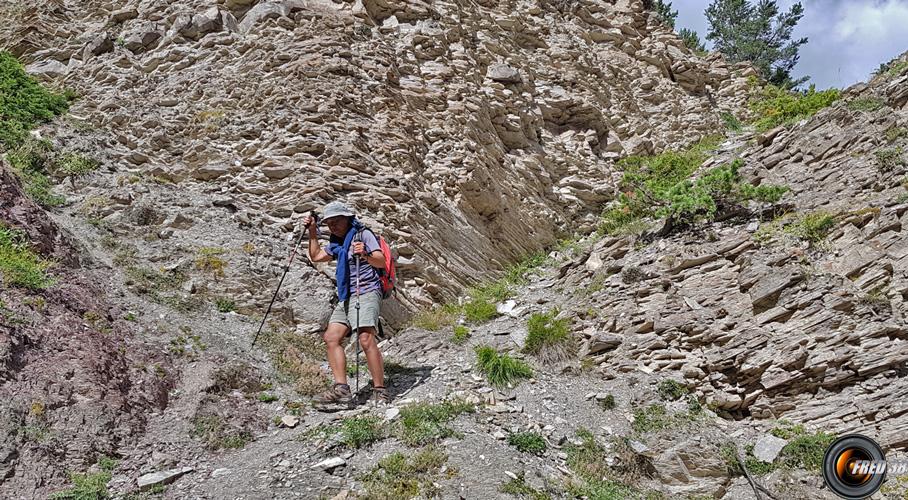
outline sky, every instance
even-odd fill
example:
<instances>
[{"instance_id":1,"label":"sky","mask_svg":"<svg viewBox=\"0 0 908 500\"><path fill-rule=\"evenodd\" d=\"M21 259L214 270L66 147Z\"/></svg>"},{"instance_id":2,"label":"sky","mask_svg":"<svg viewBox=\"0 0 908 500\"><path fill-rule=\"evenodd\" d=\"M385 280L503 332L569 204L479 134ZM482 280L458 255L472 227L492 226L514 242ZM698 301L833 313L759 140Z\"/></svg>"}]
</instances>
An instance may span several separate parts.
<instances>
[{"instance_id":1,"label":"sky","mask_svg":"<svg viewBox=\"0 0 908 500\"><path fill-rule=\"evenodd\" d=\"M814 83L819 90L831 87L843 88L868 79L873 71L882 63L886 62L908 50L908 0L801 0L805 13L791 38L807 37L809 42L801 47L799 64L793 69L793 77L810 76L810 83ZM709 49L712 44L704 38L708 30L704 11L712 0L672 0L672 9L680 12L675 25L678 30L685 27L696 31ZM778 0L780 10L787 11L796 0Z\"/></svg>"}]
</instances>

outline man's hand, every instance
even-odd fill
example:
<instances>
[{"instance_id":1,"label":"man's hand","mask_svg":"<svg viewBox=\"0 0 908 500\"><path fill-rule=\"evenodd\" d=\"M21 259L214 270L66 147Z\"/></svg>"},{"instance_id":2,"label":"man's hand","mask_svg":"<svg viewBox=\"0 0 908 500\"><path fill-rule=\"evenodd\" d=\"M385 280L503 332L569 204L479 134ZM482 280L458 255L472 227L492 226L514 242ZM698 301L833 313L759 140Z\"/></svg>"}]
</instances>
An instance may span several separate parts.
<instances>
[{"instance_id":1,"label":"man's hand","mask_svg":"<svg viewBox=\"0 0 908 500\"><path fill-rule=\"evenodd\" d=\"M316 218L310 215L303 219L303 225L308 228L308 229L312 235L317 231Z\"/></svg>"},{"instance_id":2,"label":"man's hand","mask_svg":"<svg viewBox=\"0 0 908 500\"><path fill-rule=\"evenodd\" d=\"M366 255L364 242L360 241L356 241L358 242L353 242L352 246L353 252L356 255Z\"/></svg>"}]
</instances>

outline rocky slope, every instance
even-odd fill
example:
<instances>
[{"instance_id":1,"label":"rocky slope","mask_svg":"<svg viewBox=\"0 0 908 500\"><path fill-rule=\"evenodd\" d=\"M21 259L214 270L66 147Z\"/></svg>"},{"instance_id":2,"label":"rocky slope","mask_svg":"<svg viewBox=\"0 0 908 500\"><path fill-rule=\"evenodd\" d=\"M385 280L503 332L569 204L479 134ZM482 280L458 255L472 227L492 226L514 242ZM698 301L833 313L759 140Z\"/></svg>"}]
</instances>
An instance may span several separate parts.
<instances>
[{"instance_id":1,"label":"rocky slope","mask_svg":"<svg viewBox=\"0 0 908 500\"><path fill-rule=\"evenodd\" d=\"M419 486L450 498L507 498L501 487L520 472L531 489L568 497L589 481L575 460L586 428L600 447L595 471L630 484L617 498L657 491L669 497L757 498L722 455L723 446L757 445L785 419L814 431L870 433L894 454L905 450L908 270L905 160L888 152L906 148L908 76L881 75L808 120L768 132L731 134L701 170L742 158L748 182L788 186L789 191L775 207L751 205L718 221L659 235L658 227L629 236L588 236L620 178L615 159L681 147L721 129L720 110L744 116L748 70L692 54L636 2L227 2L51 2L4 12L0 42L24 60L32 73L80 93L69 114L38 130L61 150L82 151L102 161L101 170L57 185L68 204L47 214L23 197L16 179L4 167L0 219L27 232L35 251L58 260L55 286L42 293L4 287L0 339L3 440L0 444L0 495L17 498L42 497L67 485L66 472L96 471L102 455L117 459L110 488L120 495L137 492L141 475L174 469L182 477L159 493L168 498L346 497L374 487L363 474L395 450L416 453L396 427L411 403L462 399L477 403L476 411L452 419L454 433L438 440L447 462ZM317 341L331 292L330 270L294 266L259 349L248 345L279 276L296 220L335 196L350 200L400 248L405 282L399 304L387 303L388 322L400 326L407 310L449 299L490 272L571 232L582 236L572 247L553 252L492 322L473 324L467 345L452 344L450 326L437 333L409 327L382 345L393 368L394 407L330 414L312 412L305 397L322 353ZM558 364L522 353L530 314L555 310L570 321L576 356ZM529 382L498 391L478 373L473 348L485 344L526 359L536 372ZM758 479L783 498L829 498L817 473L800 463L761 474ZM358 448L323 429L371 414L390 434ZM538 455L516 452L506 437L525 430L543 435L548 450ZM830 220L822 233L807 236L798 229L808 215ZM669 416L664 428L637 423L658 408ZM659 388L668 379L688 397L667 399ZM301 420L294 430L273 421L291 413Z\"/></svg>"}]
</instances>

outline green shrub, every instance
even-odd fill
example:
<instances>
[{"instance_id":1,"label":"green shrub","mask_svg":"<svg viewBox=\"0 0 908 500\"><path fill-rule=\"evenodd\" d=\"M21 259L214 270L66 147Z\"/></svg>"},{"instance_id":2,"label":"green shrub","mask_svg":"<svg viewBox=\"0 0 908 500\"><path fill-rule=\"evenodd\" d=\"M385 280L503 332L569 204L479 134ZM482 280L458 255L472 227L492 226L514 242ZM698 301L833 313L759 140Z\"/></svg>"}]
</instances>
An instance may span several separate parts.
<instances>
[{"instance_id":1,"label":"green shrub","mask_svg":"<svg viewBox=\"0 0 908 500\"><path fill-rule=\"evenodd\" d=\"M0 150L11 150L22 144L28 136L29 130L39 124L67 111L69 104L67 97L47 90L25 72L24 67L8 52L0 50L0 96L4 96L0 101Z\"/></svg>"},{"instance_id":2,"label":"green shrub","mask_svg":"<svg viewBox=\"0 0 908 500\"><path fill-rule=\"evenodd\" d=\"M224 313L228 313L234 311L236 306L234 301L227 298L220 297L215 299L216 308L219 312Z\"/></svg>"},{"instance_id":3,"label":"green shrub","mask_svg":"<svg viewBox=\"0 0 908 500\"><path fill-rule=\"evenodd\" d=\"M463 307L465 319L473 323L481 323L492 319L498 316L496 304L490 301L487 297L480 295L474 295Z\"/></svg>"},{"instance_id":4,"label":"green shrub","mask_svg":"<svg viewBox=\"0 0 908 500\"><path fill-rule=\"evenodd\" d=\"M506 269L505 273L500 279L481 284L469 290L469 300L463 307L464 316L471 322L482 322L487 321L497 316L496 304L513 296L516 287L527 283L527 275L540 266L545 262L545 254L539 253L534 253Z\"/></svg>"},{"instance_id":5,"label":"green shrub","mask_svg":"<svg viewBox=\"0 0 908 500\"><path fill-rule=\"evenodd\" d=\"M726 129L732 132L740 132L743 128L743 127L739 119L733 114L729 112L720 112L720 117L722 120Z\"/></svg>"},{"instance_id":6,"label":"green shrub","mask_svg":"<svg viewBox=\"0 0 908 500\"><path fill-rule=\"evenodd\" d=\"M557 361L565 359L571 355L569 329L570 320L568 318L556 319L558 313L557 309L546 313L533 313L527 321L528 332L524 345L523 352L535 355L547 361Z\"/></svg>"},{"instance_id":7,"label":"green shrub","mask_svg":"<svg viewBox=\"0 0 908 500\"><path fill-rule=\"evenodd\" d=\"M112 472L117 462L107 457L101 457L98 462L98 465L101 470L96 473L70 473L70 481L74 484L70 489L52 494L50 498L54 500L101 500L111 498L107 488L107 483L112 479Z\"/></svg>"},{"instance_id":8,"label":"green shrub","mask_svg":"<svg viewBox=\"0 0 908 500\"><path fill-rule=\"evenodd\" d=\"M441 468L447 460L445 453L434 446L429 446L408 457L400 452L395 452L380 459L377 465L369 472L361 477L366 493L358 498L369 500L407 499L419 496L427 498L435 497L437 492L433 484L435 478L440 472Z\"/></svg>"},{"instance_id":9,"label":"green shrub","mask_svg":"<svg viewBox=\"0 0 908 500\"><path fill-rule=\"evenodd\" d=\"M57 161L57 168L60 174L78 177L86 175L93 172L99 168L100 164L99 162L78 153L64 153Z\"/></svg>"},{"instance_id":10,"label":"green shrub","mask_svg":"<svg viewBox=\"0 0 908 500\"><path fill-rule=\"evenodd\" d=\"M880 66L872 73L876 76L882 75L888 78L893 78L901 75L908 67L908 60L900 61L896 58L886 63L881 63Z\"/></svg>"},{"instance_id":11,"label":"green shrub","mask_svg":"<svg viewBox=\"0 0 908 500\"><path fill-rule=\"evenodd\" d=\"M44 289L54 284L54 280L48 276L47 271L51 266L53 262L44 259L33 252L30 248L24 233L0 224L0 273L6 286L18 286L34 290Z\"/></svg>"},{"instance_id":12,"label":"green shrub","mask_svg":"<svg viewBox=\"0 0 908 500\"><path fill-rule=\"evenodd\" d=\"M754 126L759 131L764 131L777 126L790 124L812 116L821 109L829 106L840 97L840 91L836 89L830 89L822 91L816 91L813 85L806 92L802 93L788 91L770 84L765 86L757 97L751 101L750 106L757 116Z\"/></svg>"},{"instance_id":13,"label":"green shrub","mask_svg":"<svg viewBox=\"0 0 908 500\"><path fill-rule=\"evenodd\" d=\"M190 432L190 436L201 439L209 449L215 450L220 449L232 449L241 448L253 439L252 433L247 430L232 428L221 416L215 415L207 415L203 416L198 416L192 419L193 427Z\"/></svg>"},{"instance_id":14,"label":"green shrub","mask_svg":"<svg viewBox=\"0 0 908 500\"><path fill-rule=\"evenodd\" d=\"M461 414L475 412L475 407L471 404L461 401L447 401L439 404L422 403L412 404L401 408L399 421L397 425L396 434L401 441L410 446L420 446L448 437L456 435L454 431L447 425Z\"/></svg>"},{"instance_id":15,"label":"green shrub","mask_svg":"<svg viewBox=\"0 0 908 500\"><path fill-rule=\"evenodd\" d=\"M901 127L891 127L886 131L885 136L888 142L894 142L899 139L908 135L908 129Z\"/></svg>"},{"instance_id":16,"label":"green shrub","mask_svg":"<svg viewBox=\"0 0 908 500\"><path fill-rule=\"evenodd\" d=\"M547 493L542 491L537 490L526 483L525 475L524 472L520 472L517 476L517 478L512 478L506 483L501 486L499 490L501 492L523 498L525 497L534 500L551 500L552 497Z\"/></svg>"},{"instance_id":17,"label":"green shrub","mask_svg":"<svg viewBox=\"0 0 908 500\"><path fill-rule=\"evenodd\" d=\"M49 168L52 163L52 147L49 141L36 139L29 137L8 153L7 158L13 170L22 181L26 195L41 206L48 207L54 207L62 205L65 201L64 197L52 193L51 189L52 185L49 176Z\"/></svg>"},{"instance_id":18,"label":"green shrub","mask_svg":"<svg viewBox=\"0 0 908 500\"><path fill-rule=\"evenodd\" d=\"M781 466L790 469L803 469L811 471L819 471L823 461L823 457L827 448L837 437L833 434L818 432L813 434L803 433L794 437L781 451L779 457L781 461Z\"/></svg>"},{"instance_id":19,"label":"green shrub","mask_svg":"<svg viewBox=\"0 0 908 500\"><path fill-rule=\"evenodd\" d=\"M641 409L635 411L632 426L633 430L638 433L644 433L661 430L670 426L673 422L664 405L658 404L653 404Z\"/></svg>"},{"instance_id":20,"label":"green shrub","mask_svg":"<svg viewBox=\"0 0 908 500\"><path fill-rule=\"evenodd\" d=\"M258 395L258 399L260 402L269 403L276 401L280 398L272 394L268 393L261 393Z\"/></svg>"},{"instance_id":21,"label":"green shrub","mask_svg":"<svg viewBox=\"0 0 908 500\"><path fill-rule=\"evenodd\" d=\"M511 357L506 354L498 353L494 348L487 346L479 346L476 348L478 368L484 374L491 385L501 388L518 383L521 379L532 377L533 371L529 365L522 361Z\"/></svg>"},{"instance_id":22,"label":"green shrub","mask_svg":"<svg viewBox=\"0 0 908 500\"><path fill-rule=\"evenodd\" d=\"M203 247L198 249L195 261L195 265L197 269L211 274L215 279L225 277L224 269L228 266L226 260L221 257L227 252L221 248L211 247Z\"/></svg>"},{"instance_id":23,"label":"green shrub","mask_svg":"<svg viewBox=\"0 0 908 500\"><path fill-rule=\"evenodd\" d=\"M671 401L677 400L689 393L688 392L687 388L676 381L671 379L665 379L658 384L658 392L662 400Z\"/></svg>"},{"instance_id":24,"label":"green shrub","mask_svg":"<svg viewBox=\"0 0 908 500\"><path fill-rule=\"evenodd\" d=\"M903 151L900 147L894 148L884 149L874 153L877 167L880 172L887 173L892 171L905 163L902 155Z\"/></svg>"},{"instance_id":25,"label":"green shrub","mask_svg":"<svg viewBox=\"0 0 908 500\"><path fill-rule=\"evenodd\" d=\"M456 344L461 345L465 344L470 337L470 330L466 326L462 325L455 325L452 337L452 342Z\"/></svg>"},{"instance_id":26,"label":"green shrub","mask_svg":"<svg viewBox=\"0 0 908 500\"><path fill-rule=\"evenodd\" d=\"M545 440L541 434L534 432L517 432L509 435L508 438L508 444L518 449L518 451L540 455L544 453L547 447Z\"/></svg>"},{"instance_id":27,"label":"green shrub","mask_svg":"<svg viewBox=\"0 0 908 500\"><path fill-rule=\"evenodd\" d=\"M351 448L361 448L384 438L385 432L380 418L373 416L359 416L345 419L342 423L340 428L341 440L345 445Z\"/></svg>"},{"instance_id":28,"label":"green shrub","mask_svg":"<svg viewBox=\"0 0 908 500\"><path fill-rule=\"evenodd\" d=\"M456 320L457 315L461 312L461 309L455 305L445 305L443 306L436 306L429 309L425 309L414 315L410 322L411 326L431 331L439 331L453 324Z\"/></svg>"},{"instance_id":29,"label":"green shrub","mask_svg":"<svg viewBox=\"0 0 908 500\"><path fill-rule=\"evenodd\" d=\"M599 400L599 405L602 409L607 411L615 409L617 406L616 400L612 394L607 394L603 399Z\"/></svg>"},{"instance_id":30,"label":"green shrub","mask_svg":"<svg viewBox=\"0 0 908 500\"><path fill-rule=\"evenodd\" d=\"M847 106L849 110L861 112L873 112L879 110L885 105L885 101L883 99L876 97L869 96L867 97L862 97L856 98L848 102Z\"/></svg>"},{"instance_id":31,"label":"green shrub","mask_svg":"<svg viewBox=\"0 0 908 500\"><path fill-rule=\"evenodd\" d=\"M816 243L826 238L835 226L835 220L834 216L826 212L820 211L809 213L797 218L793 223L789 224L785 227L785 232L800 239Z\"/></svg>"}]
</instances>

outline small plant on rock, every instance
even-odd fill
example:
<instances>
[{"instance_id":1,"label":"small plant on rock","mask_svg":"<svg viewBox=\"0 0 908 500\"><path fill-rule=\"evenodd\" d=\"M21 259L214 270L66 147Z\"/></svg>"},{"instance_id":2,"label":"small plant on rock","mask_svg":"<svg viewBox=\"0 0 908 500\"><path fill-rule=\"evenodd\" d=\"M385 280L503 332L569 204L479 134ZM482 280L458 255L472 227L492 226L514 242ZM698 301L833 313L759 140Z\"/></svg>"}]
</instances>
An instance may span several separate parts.
<instances>
[{"instance_id":1,"label":"small plant on rock","mask_svg":"<svg viewBox=\"0 0 908 500\"><path fill-rule=\"evenodd\" d=\"M6 286L16 286L34 290L41 290L53 285L54 281L46 272L52 266L52 262L42 258L31 250L25 234L20 231L7 227L0 223L0 274Z\"/></svg>"},{"instance_id":2,"label":"small plant on rock","mask_svg":"<svg viewBox=\"0 0 908 500\"><path fill-rule=\"evenodd\" d=\"M607 394L603 399L599 400L599 405L602 409L607 411L615 409L617 406L616 400L612 394Z\"/></svg>"},{"instance_id":3,"label":"small plant on rock","mask_svg":"<svg viewBox=\"0 0 908 500\"><path fill-rule=\"evenodd\" d=\"M563 360L569 357L573 351L570 335L570 322L568 318L557 319L558 309L545 313L533 313L527 321L528 332L524 345L523 352L535 355L539 358L548 362L554 362Z\"/></svg>"},{"instance_id":4,"label":"small plant on rock","mask_svg":"<svg viewBox=\"0 0 908 500\"><path fill-rule=\"evenodd\" d=\"M809 117L838 100L841 94L838 89L830 89L818 92L812 85L807 92L801 93L788 91L774 85L766 85L755 99L749 105L758 118L754 123L755 128L760 132L782 125L788 125Z\"/></svg>"},{"instance_id":5,"label":"small plant on rock","mask_svg":"<svg viewBox=\"0 0 908 500\"><path fill-rule=\"evenodd\" d=\"M107 484L112 477L112 472L117 462L107 457L101 457L98 462L98 467L101 471L94 473L70 473L70 480L73 484L72 488L67 490L55 493L49 497L53 500L97 500L111 498L107 488Z\"/></svg>"},{"instance_id":6,"label":"small plant on rock","mask_svg":"<svg viewBox=\"0 0 908 500\"><path fill-rule=\"evenodd\" d=\"M866 97L862 97L856 98L848 102L847 106L851 111L866 112L870 112L877 111L885 105L885 101L877 97L870 96Z\"/></svg>"},{"instance_id":7,"label":"small plant on rock","mask_svg":"<svg viewBox=\"0 0 908 500\"><path fill-rule=\"evenodd\" d=\"M195 263L196 268L202 271L210 273L215 279L225 277L224 269L227 267L227 262L221 256L225 254L224 250L220 248L210 247L202 247L197 251Z\"/></svg>"},{"instance_id":8,"label":"small plant on rock","mask_svg":"<svg viewBox=\"0 0 908 500\"><path fill-rule=\"evenodd\" d=\"M458 345L462 345L466 343L470 337L470 329L463 325L455 325L453 331L452 342Z\"/></svg>"},{"instance_id":9,"label":"small plant on rock","mask_svg":"<svg viewBox=\"0 0 908 500\"><path fill-rule=\"evenodd\" d=\"M396 435L408 446L420 446L448 437L455 435L455 431L447 425L462 413L471 413L475 411L475 407L471 404L461 401L447 401L439 404L419 403L406 406L401 409Z\"/></svg>"},{"instance_id":10,"label":"small plant on rock","mask_svg":"<svg viewBox=\"0 0 908 500\"><path fill-rule=\"evenodd\" d=\"M874 153L878 170L883 173L893 172L898 167L904 165L903 152L901 148L891 148L878 151Z\"/></svg>"},{"instance_id":11,"label":"small plant on rock","mask_svg":"<svg viewBox=\"0 0 908 500\"><path fill-rule=\"evenodd\" d=\"M236 307L235 302L225 297L220 297L215 300L215 305L217 310L222 313L228 313L234 311Z\"/></svg>"},{"instance_id":12,"label":"small plant on rock","mask_svg":"<svg viewBox=\"0 0 908 500\"><path fill-rule=\"evenodd\" d=\"M380 418L373 416L362 416L345 419L342 423L340 429L341 439L344 444L351 448L361 448L384 438L385 432Z\"/></svg>"},{"instance_id":13,"label":"small plant on rock","mask_svg":"<svg viewBox=\"0 0 908 500\"><path fill-rule=\"evenodd\" d=\"M447 455L439 449L433 446L428 446L408 457L400 452L395 452L380 459L377 465L369 472L361 477L366 493L358 498L369 500L400 499L419 497L432 498L437 495L437 489L433 483L447 460Z\"/></svg>"},{"instance_id":14,"label":"small plant on rock","mask_svg":"<svg viewBox=\"0 0 908 500\"><path fill-rule=\"evenodd\" d=\"M545 440L541 434L534 432L526 431L528 432L519 432L513 433L508 436L508 444L515 447L520 451L526 453L530 453L540 455L544 453L546 449L546 444Z\"/></svg>"},{"instance_id":15,"label":"small plant on rock","mask_svg":"<svg viewBox=\"0 0 908 500\"><path fill-rule=\"evenodd\" d=\"M668 401L674 401L679 399L688 393L688 389L673 379L666 379L658 384L658 392L661 399Z\"/></svg>"}]
</instances>

